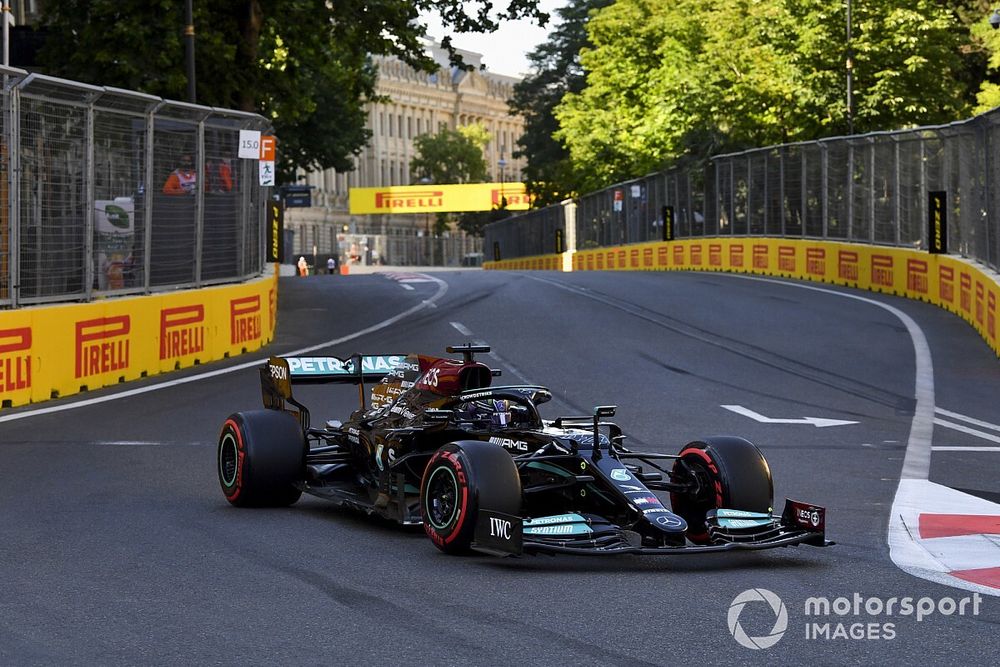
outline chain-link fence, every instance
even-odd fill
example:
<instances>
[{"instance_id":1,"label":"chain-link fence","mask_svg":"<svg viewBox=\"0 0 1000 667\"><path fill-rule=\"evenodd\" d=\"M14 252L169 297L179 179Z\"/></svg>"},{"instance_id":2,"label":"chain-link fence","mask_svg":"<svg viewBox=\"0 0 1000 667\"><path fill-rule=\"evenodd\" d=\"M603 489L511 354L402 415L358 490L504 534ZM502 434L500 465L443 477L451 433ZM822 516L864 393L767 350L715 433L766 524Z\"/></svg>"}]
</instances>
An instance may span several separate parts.
<instances>
[{"instance_id":1,"label":"chain-link fence","mask_svg":"<svg viewBox=\"0 0 1000 667\"><path fill-rule=\"evenodd\" d=\"M138 293L240 280L262 273L266 190L259 185L256 160L236 160L240 130L269 130L269 123L259 115L170 101L130 91L87 85L0 67L3 78L3 114L0 123L0 233L0 307L48 302L89 300L101 296Z\"/></svg>"},{"instance_id":2,"label":"chain-link fence","mask_svg":"<svg viewBox=\"0 0 1000 667\"><path fill-rule=\"evenodd\" d=\"M580 197L576 213L576 249L661 240L672 227L674 238L738 235L816 238L928 249L929 200L932 193L945 202L947 249L1000 271L1000 188L995 175L1000 162L1000 109L968 120L944 126L862 135L770 147L713 157L705 165L680 167L609 187ZM487 260L554 253L545 230L564 205L554 205L489 225L486 229Z\"/></svg>"},{"instance_id":3,"label":"chain-link fence","mask_svg":"<svg viewBox=\"0 0 1000 667\"><path fill-rule=\"evenodd\" d=\"M483 258L483 245L482 238L469 235L461 231L451 231L440 234L417 232L388 234L339 232L332 224L290 224L287 231L292 232L291 243L286 243L285 263L296 263L298 256L304 256L311 264L315 259L322 267L328 257L336 255L340 263L348 264L407 266L479 266Z\"/></svg>"}]
</instances>

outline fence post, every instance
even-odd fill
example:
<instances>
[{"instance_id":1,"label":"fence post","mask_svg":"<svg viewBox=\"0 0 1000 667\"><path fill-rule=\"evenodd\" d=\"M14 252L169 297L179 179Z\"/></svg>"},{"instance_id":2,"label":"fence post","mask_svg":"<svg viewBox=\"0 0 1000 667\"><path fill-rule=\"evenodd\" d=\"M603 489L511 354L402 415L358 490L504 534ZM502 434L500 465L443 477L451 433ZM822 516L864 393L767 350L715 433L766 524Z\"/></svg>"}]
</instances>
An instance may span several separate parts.
<instances>
[{"instance_id":1,"label":"fence post","mask_svg":"<svg viewBox=\"0 0 1000 667\"><path fill-rule=\"evenodd\" d=\"M89 302L92 298L95 269L95 246L94 242L95 224L95 192L94 145L94 100L90 99L85 109L84 168L84 197L85 201L84 222L85 226L84 245L85 264L84 269L84 299Z\"/></svg>"},{"instance_id":2,"label":"fence post","mask_svg":"<svg viewBox=\"0 0 1000 667\"><path fill-rule=\"evenodd\" d=\"M143 213L144 221L144 259L144 291L148 294L151 290L152 221L154 190L153 174L154 166L154 148L155 114L166 103L161 101L149 108L145 117L146 125L144 155L144 200L145 204Z\"/></svg>"},{"instance_id":3,"label":"fence post","mask_svg":"<svg viewBox=\"0 0 1000 667\"><path fill-rule=\"evenodd\" d=\"M204 132L205 118L203 115L198 122L196 133L196 158L195 173L199 176L196 182L195 195L195 269L194 277L196 287L200 287L202 283L202 261L204 230L204 202L205 184L207 180L204 140Z\"/></svg>"}]
</instances>

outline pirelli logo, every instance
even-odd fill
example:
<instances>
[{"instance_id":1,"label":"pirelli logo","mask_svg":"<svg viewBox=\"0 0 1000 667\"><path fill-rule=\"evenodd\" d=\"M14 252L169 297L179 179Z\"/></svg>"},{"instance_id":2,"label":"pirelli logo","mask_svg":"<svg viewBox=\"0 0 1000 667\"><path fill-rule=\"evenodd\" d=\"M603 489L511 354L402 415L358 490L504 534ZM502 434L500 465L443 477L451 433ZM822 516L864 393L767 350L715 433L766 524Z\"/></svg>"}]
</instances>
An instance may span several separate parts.
<instances>
[{"instance_id":1,"label":"pirelli logo","mask_svg":"<svg viewBox=\"0 0 1000 667\"><path fill-rule=\"evenodd\" d=\"M701 244L692 244L690 247L690 262L692 266L702 266L702 248Z\"/></svg>"},{"instance_id":2,"label":"pirelli logo","mask_svg":"<svg viewBox=\"0 0 1000 667\"><path fill-rule=\"evenodd\" d=\"M173 359L203 352L205 348L205 312L202 304L162 309L160 315L160 360Z\"/></svg>"},{"instance_id":3,"label":"pirelli logo","mask_svg":"<svg viewBox=\"0 0 1000 667\"><path fill-rule=\"evenodd\" d=\"M954 269L946 266L939 266L939 297L943 302L954 303Z\"/></svg>"},{"instance_id":4,"label":"pirelli logo","mask_svg":"<svg viewBox=\"0 0 1000 667\"><path fill-rule=\"evenodd\" d=\"M994 341L996 340L996 315L997 305L996 292L990 291L987 296L987 319L986 326L988 338Z\"/></svg>"},{"instance_id":5,"label":"pirelli logo","mask_svg":"<svg viewBox=\"0 0 1000 667\"><path fill-rule=\"evenodd\" d=\"M975 314L975 319L978 324L983 325L985 321L985 285L980 281L976 279L976 291Z\"/></svg>"},{"instance_id":6,"label":"pirelli logo","mask_svg":"<svg viewBox=\"0 0 1000 667\"><path fill-rule=\"evenodd\" d=\"M809 275L825 278L826 274L826 250L823 248L806 248L806 273Z\"/></svg>"},{"instance_id":7,"label":"pirelli logo","mask_svg":"<svg viewBox=\"0 0 1000 667\"><path fill-rule=\"evenodd\" d=\"M639 268L639 249L632 249L630 252L630 264L631 268Z\"/></svg>"},{"instance_id":8,"label":"pirelli logo","mask_svg":"<svg viewBox=\"0 0 1000 667\"><path fill-rule=\"evenodd\" d=\"M15 328L0 330L0 390L7 392L22 390L31 388L31 361L32 331L30 327Z\"/></svg>"},{"instance_id":9,"label":"pirelli logo","mask_svg":"<svg viewBox=\"0 0 1000 667\"><path fill-rule=\"evenodd\" d=\"M859 253L855 251L840 250L838 253L838 278L842 280L855 281L859 281Z\"/></svg>"},{"instance_id":10,"label":"pirelli logo","mask_svg":"<svg viewBox=\"0 0 1000 667\"><path fill-rule=\"evenodd\" d=\"M491 202L493 206L498 208L502 206L510 207L517 206L530 206L531 199L527 192L511 192L505 189L491 189ZM506 202L502 201L506 198Z\"/></svg>"},{"instance_id":11,"label":"pirelli logo","mask_svg":"<svg viewBox=\"0 0 1000 667\"><path fill-rule=\"evenodd\" d=\"M675 266L684 266L684 246L676 246L673 250L673 261Z\"/></svg>"},{"instance_id":12,"label":"pirelli logo","mask_svg":"<svg viewBox=\"0 0 1000 667\"><path fill-rule=\"evenodd\" d=\"M605 262L605 253L597 253L596 260L596 266L598 270L603 270Z\"/></svg>"},{"instance_id":13,"label":"pirelli logo","mask_svg":"<svg viewBox=\"0 0 1000 667\"><path fill-rule=\"evenodd\" d=\"M626 252L624 249L617 252L617 268L622 269L626 268Z\"/></svg>"},{"instance_id":14,"label":"pirelli logo","mask_svg":"<svg viewBox=\"0 0 1000 667\"><path fill-rule=\"evenodd\" d=\"M408 192L404 197L389 191L375 192L375 209L421 209L427 207L438 207L443 206L443 190L430 190Z\"/></svg>"},{"instance_id":15,"label":"pirelli logo","mask_svg":"<svg viewBox=\"0 0 1000 667\"><path fill-rule=\"evenodd\" d=\"M615 269L615 251L609 251L606 255L606 264L608 269Z\"/></svg>"},{"instance_id":16,"label":"pirelli logo","mask_svg":"<svg viewBox=\"0 0 1000 667\"><path fill-rule=\"evenodd\" d=\"M230 300L231 345L237 345L261 339L261 300L259 294L254 296L235 299Z\"/></svg>"},{"instance_id":17,"label":"pirelli logo","mask_svg":"<svg viewBox=\"0 0 1000 667\"><path fill-rule=\"evenodd\" d=\"M785 272L796 272L796 248L793 246L778 246L778 270Z\"/></svg>"},{"instance_id":18,"label":"pirelli logo","mask_svg":"<svg viewBox=\"0 0 1000 667\"><path fill-rule=\"evenodd\" d=\"M752 248L752 258L753 268L766 270L769 269L769 259L768 246L763 244L755 244Z\"/></svg>"},{"instance_id":19,"label":"pirelli logo","mask_svg":"<svg viewBox=\"0 0 1000 667\"><path fill-rule=\"evenodd\" d=\"M925 260L907 259L907 290L916 293L925 294L929 294L929 265Z\"/></svg>"},{"instance_id":20,"label":"pirelli logo","mask_svg":"<svg viewBox=\"0 0 1000 667\"><path fill-rule=\"evenodd\" d=\"M894 284L894 278L893 257L886 255L872 255L871 260L871 281L873 285L891 288Z\"/></svg>"},{"instance_id":21,"label":"pirelli logo","mask_svg":"<svg viewBox=\"0 0 1000 667\"><path fill-rule=\"evenodd\" d=\"M272 331L275 327L276 317L277 299L276 288L272 287L269 291L269 325Z\"/></svg>"},{"instance_id":22,"label":"pirelli logo","mask_svg":"<svg viewBox=\"0 0 1000 667\"><path fill-rule=\"evenodd\" d=\"M972 310L972 278L970 274L964 272L960 274L960 308L964 311L971 314Z\"/></svg>"},{"instance_id":23,"label":"pirelli logo","mask_svg":"<svg viewBox=\"0 0 1000 667\"><path fill-rule=\"evenodd\" d=\"M653 250L651 247L643 248L643 266L646 268L651 268L653 265Z\"/></svg>"},{"instance_id":24,"label":"pirelli logo","mask_svg":"<svg viewBox=\"0 0 1000 667\"><path fill-rule=\"evenodd\" d=\"M92 319L76 322L75 327L76 357L75 364L75 375L77 379L116 371L128 368L130 360L130 317L125 315Z\"/></svg>"},{"instance_id":25,"label":"pirelli logo","mask_svg":"<svg viewBox=\"0 0 1000 667\"><path fill-rule=\"evenodd\" d=\"M721 244L709 244L709 266L721 268L722 266L722 248Z\"/></svg>"},{"instance_id":26,"label":"pirelli logo","mask_svg":"<svg viewBox=\"0 0 1000 667\"><path fill-rule=\"evenodd\" d=\"M664 245L659 247L657 251L657 265L661 267L668 266L669 262L669 251L668 247Z\"/></svg>"},{"instance_id":27,"label":"pirelli logo","mask_svg":"<svg viewBox=\"0 0 1000 667\"><path fill-rule=\"evenodd\" d=\"M744 247L741 245L732 245L730 248L730 253L729 260L731 268L744 268Z\"/></svg>"}]
</instances>

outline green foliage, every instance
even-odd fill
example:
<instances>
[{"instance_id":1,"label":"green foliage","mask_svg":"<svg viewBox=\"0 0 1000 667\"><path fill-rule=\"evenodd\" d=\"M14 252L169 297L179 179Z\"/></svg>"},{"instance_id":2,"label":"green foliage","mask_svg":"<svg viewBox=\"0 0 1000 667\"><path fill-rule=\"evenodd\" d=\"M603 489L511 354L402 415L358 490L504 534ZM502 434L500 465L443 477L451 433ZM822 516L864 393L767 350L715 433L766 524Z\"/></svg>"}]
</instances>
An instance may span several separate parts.
<instances>
[{"instance_id":1,"label":"green foliage","mask_svg":"<svg viewBox=\"0 0 1000 667\"><path fill-rule=\"evenodd\" d=\"M201 104L259 112L272 121L279 139L279 177L287 181L297 169L352 168L352 159L367 143L365 104L373 98L376 72L368 58L373 55L394 55L417 67L431 72L439 67L423 52L424 27L417 22L421 12L434 8L456 32L492 30L503 20L528 16L543 24L547 16L537 10L537 0L514 0L504 11L490 11L490 1L430 0L196 0L195 5L197 101ZM178 100L187 99L183 36L183 2L176 0L61 0L43 3L43 22L48 36L42 54L46 73L74 80L138 90Z\"/></svg>"},{"instance_id":2,"label":"green foliage","mask_svg":"<svg viewBox=\"0 0 1000 667\"><path fill-rule=\"evenodd\" d=\"M476 132L467 131L470 136L460 130L453 130L445 128L435 134L425 134L417 136L414 140L415 154L410 163L412 178L416 181L427 178L433 183L447 184L485 182L487 174L486 162L483 157L480 140L476 138Z\"/></svg>"},{"instance_id":3,"label":"green foliage","mask_svg":"<svg viewBox=\"0 0 1000 667\"><path fill-rule=\"evenodd\" d=\"M525 130L518 142L519 149L514 156L526 158L527 164L523 172L530 192L535 196L535 206L544 206L578 194L578 185L568 151L554 136L559 126L552 112L567 92L580 92L586 80L578 58L580 51L589 45L586 26L591 11L608 5L612 0L572 0L557 12L561 20L546 40L527 56L532 65L532 73L514 87L514 94L509 102L512 110L524 116Z\"/></svg>"},{"instance_id":4,"label":"green foliage","mask_svg":"<svg viewBox=\"0 0 1000 667\"><path fill-rule=\"evenodd\" d=\"M683 156L704 157L712 153L847 133L845 62L847 58L845 5L818 0L735 0L727 2L696 0L621 0L597 12L587 27L593 47L580 54L587 85L578 93L568 93L554 111L561 127L555 136L566 145L584 186L589 189L656 170ZM854 3L853 33L855 109L854 131L861 132L951 121L968 114L969 86L951 74L964 68L962 31L955 11L929 0L868 0Z\"/></svg>"}]
</instances>

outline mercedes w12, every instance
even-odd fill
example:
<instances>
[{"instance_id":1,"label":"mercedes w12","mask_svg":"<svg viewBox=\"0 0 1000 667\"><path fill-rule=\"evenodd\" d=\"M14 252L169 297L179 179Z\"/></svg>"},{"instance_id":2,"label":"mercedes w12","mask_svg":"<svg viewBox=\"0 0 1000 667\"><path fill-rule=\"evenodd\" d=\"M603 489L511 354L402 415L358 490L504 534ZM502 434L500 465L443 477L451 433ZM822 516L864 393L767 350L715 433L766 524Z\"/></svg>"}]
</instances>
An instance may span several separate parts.
<instances>
[{"instance_id":1,"label":"mercedes w12","mask_svg":"<svg viewBox=\"0 0 1000 667\"><path fill-rule=\"evenodd\" d=\"M355 355L345 360L333 357L271 357L260 370L264 409L238 412L225 419L218 444L218 477L225 497L236 506L289 506L305 493L407 525L421 525L435 546L446 553L482 552L495 555L517 555L543 552L596 555L619 554L689 554L800 545L826 546L824 507L786 499L782 513L774 514L771 469L759 449L746 439L732 436L707 437L684 445L676 454L631 451L625 447L623 429L613 422L615 406L596 406L592 414L543 419L537 407L552 399L548 388L531 385L493 385L500 373L475 358L487 346L463 345L446 350L460 358L408 355ZM293 396L293 385L316 384L357 384L360 406L346 419L313 424L311 412Z\"/></svg>"}]
</instances>

